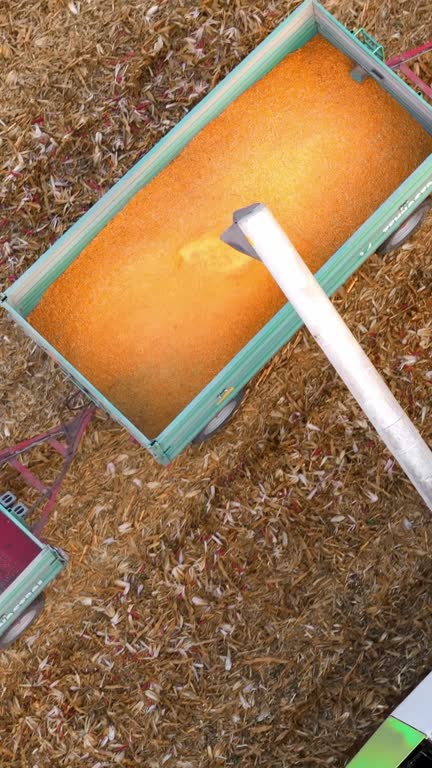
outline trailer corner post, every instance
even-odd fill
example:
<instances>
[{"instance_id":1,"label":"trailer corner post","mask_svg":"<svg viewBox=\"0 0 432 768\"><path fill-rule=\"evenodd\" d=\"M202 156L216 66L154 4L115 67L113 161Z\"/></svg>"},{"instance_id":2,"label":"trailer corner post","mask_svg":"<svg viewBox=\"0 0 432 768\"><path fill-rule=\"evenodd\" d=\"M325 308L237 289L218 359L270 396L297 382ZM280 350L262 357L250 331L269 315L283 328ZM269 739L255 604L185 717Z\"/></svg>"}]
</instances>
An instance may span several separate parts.
<instances>
[{"instance_id":1,"label":"trailer corner post","mask_svg":"<svg viewBox=\"0 0 432 768\"><path fill-rule=\"evenodd\" d=\"M234 220L254 252L265 265L361 407L428 507L432 512L432 452L393 395L293 245L268 208L262 204L258 204L235 213Z\"/></svg>"}]
</instances>

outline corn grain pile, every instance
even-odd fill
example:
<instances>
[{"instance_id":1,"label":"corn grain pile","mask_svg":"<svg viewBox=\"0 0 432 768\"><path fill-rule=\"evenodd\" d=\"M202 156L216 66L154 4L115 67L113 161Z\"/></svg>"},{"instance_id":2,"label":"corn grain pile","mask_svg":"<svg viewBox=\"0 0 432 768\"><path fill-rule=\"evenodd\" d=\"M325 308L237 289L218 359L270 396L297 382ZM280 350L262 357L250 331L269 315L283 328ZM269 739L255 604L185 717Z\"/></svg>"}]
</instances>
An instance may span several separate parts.
<instances>
[{"instance_id":1,"label":"corn grain pile","mask_svg":"<svg viewBox=\"0 0 432 768\"><path fill-rule=\"evenodd\" d=\"M311 268L315 271L432 151L432 138L371 78L360 86L351 78L352 62L321 37L316 37L247 91L196 137L189 146L112 220L45 295L29 321L146 435L153 439L270 318L283 305L283 296L261 263L233 251L219 239L234 210L257 200L269 205Z\"/></svg>"},{"instance_id":2,"label":"corn grain pile","mask_svg":"<svg viewBox=\"0 0 432 768\"><path fill-rule=\"evenodd\" d=\"M300 331L254 380L236 418L210 443L184 451L170 467L162 468L101 410L90 426L64 482L45 539L68 552L69 565L47 590L43 616L12 648L0 654L0 767L18 768L340 768L408 690L432 669L432 519L308 333ZM115 0L0 0L0 286L7 287L190 108L298 4L289 0ZM332 300L427 441L432 445L432 300L431 283L432 215L402 249L385 257L371 256ZM75 389L49 357L0 310L0 446L12 445L72 417L64 402ZM325 7L351 29L366 26L391 56L430 39L430 0L325 0ZM50 450L36 449L27 457L30 467L48 483L62 466ZM12 470L0 469L0 485L29 503L34 499ZM432 82L432 59L426 57L415 69L428 82Z\"/></svg>"}]
</instances>

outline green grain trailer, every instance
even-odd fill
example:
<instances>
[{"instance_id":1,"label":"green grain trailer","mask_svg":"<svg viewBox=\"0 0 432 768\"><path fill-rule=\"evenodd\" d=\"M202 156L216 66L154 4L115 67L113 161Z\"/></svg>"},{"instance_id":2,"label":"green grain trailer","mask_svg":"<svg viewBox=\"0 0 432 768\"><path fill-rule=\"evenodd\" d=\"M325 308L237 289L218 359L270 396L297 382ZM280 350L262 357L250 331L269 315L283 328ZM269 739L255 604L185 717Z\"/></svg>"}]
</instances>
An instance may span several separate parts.
<instances>
[{"instance_id":1,"label":"green grain trailer","mask_svg":"<svg viewBox=\"0 0 432 768\"><path fill-rule=\"evenodd\" d=\"M306 0L189 113L22 276L0 297L4 307L35 342L47 351L73 380L92 400L126 428L161 464L167 464L195 439L208 437L225 422L237 405L246 384L295 333L302 323L290 305L286 305L261 330L154 440L150 440L40 335L25 320L50 284L63 272L89 242L124 206L134 195L179 154L192 138L244 91L273 68L286 56L304 45L318 33L353 60L353 77L360 82L366 76L372 77L402 105L428 132L432 134L432 107L392 70L383 60L383 49L362 30L353 35L315 0ZM332 295L372 253L397 247L413 230L425 213L432 190L432 156L429 156L319 270L317 277L327 294ZM227 210L227 221L232 212Z\"/></svg>"}]
</instances>

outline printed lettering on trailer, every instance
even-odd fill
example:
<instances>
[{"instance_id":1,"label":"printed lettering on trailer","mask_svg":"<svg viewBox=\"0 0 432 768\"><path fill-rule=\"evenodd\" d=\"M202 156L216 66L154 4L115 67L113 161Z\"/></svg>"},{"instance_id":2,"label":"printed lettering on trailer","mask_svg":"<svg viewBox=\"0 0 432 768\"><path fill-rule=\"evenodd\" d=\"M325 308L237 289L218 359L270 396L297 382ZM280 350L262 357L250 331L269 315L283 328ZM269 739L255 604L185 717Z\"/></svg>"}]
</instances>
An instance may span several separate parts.
<instances>
[{"instance_id":1,"label":"printed lettering on trailer","mask_svg":"<svg viewBox=\"0 0 432 768\"><path fill-rule=\"evenodd\" d=\"M17 604L11 611L6 614L3 614L0 618L0 628L13 617L15 613L19 611L26 602L33 596L34 592L38 590L43 584L43 580L38 580L33 586L20 600Z\"/></svg>"},{"instance_id":2,"label":"printed lettering on trailer","mask_svg":"<svg viewBox=\"0 0 432 768\"><path fill-rule=\"evenodd\" d=\"M386 233L401 217L405 213L423 196L426 191L432 187L432 179L410 200L403 204L396 215L392 219L383 229L383 233ZM366 248L359 253L361 257L365 256L373 247L373 243L369 242Z\"/></svg>"},{"instance_id":3,"label":"printed lettering on trailer","mask_svg":"<svg viewBox=\"0 0 432 768\"><path fill-rule=\"evenodd\" d=\"M409 201L402 206L399 211L385 227L384 226L383 232L386 233L401 217L406 211L410 209L429 188L432 187L432 179Z\"/></svg>"}]
</instances>

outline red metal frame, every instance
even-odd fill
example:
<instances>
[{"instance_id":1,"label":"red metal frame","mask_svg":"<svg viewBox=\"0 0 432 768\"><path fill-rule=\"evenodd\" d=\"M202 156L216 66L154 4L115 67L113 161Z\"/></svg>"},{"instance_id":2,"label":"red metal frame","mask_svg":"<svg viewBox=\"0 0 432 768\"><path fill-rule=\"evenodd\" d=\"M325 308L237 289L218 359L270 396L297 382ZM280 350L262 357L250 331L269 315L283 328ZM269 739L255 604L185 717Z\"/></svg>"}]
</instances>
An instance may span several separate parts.
<instances>
[{"instance_id":1,"label":"red metal frame","mask_svg":"<svg viewBox=\"0 0 432 768\"><path fill-rule=\"evenodd\" d=\"M415 84L425 95L432 99L432 87L423 81L407 64L407 62L419 57L424 54L432 51L432 40L421 45L402 54L397 55L387 60L386 63L391 69L399 69L405 77Z\"/></svg>"},{"instance_id":2,"label":"red metal frame","mask_svg":"<svg viewBox=\"0 0 432 768\"><path fill-rule=\"evenodd\" d=\"M37 490L41 495L41 499L35 506L39 505L45 497L47 500L36 523L32 526L32 531L37 535L41 532L49 517L54 507L64 478L76 453L84 433L96 410L94 405L83 409L78 415L68 422L62 423L46 432L21 442L10 448L0 451L0 466L7 464L15 469L23 478L26 484ZM17 458L36 446L44 443L48 444L63 457L63 467L52 486L48 486ZM64 443L59 441L64 439Z\"/></svg>"}]
</instances>

